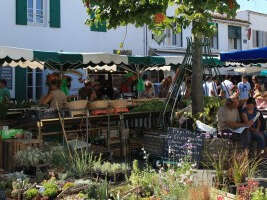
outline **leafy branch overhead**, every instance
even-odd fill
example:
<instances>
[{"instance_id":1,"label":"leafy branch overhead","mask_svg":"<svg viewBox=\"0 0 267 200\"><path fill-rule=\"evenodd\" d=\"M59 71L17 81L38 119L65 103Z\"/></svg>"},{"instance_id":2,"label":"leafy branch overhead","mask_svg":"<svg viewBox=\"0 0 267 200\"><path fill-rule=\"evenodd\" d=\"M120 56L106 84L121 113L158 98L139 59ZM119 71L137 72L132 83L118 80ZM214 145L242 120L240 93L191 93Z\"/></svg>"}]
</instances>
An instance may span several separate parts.
<instances>
[{"instance_id":1,"label":"leafy branch overhead","mask_svg":"<svg viewBox=\"0 0 267 200\"><path fill-rule=\"evenodd\" d=\"M199 37L206 36L210 36L214 31L215 26L211 23L212 19L212 13L217 13L226 15L230 18L234 17L239 6L236 0L138 0L82 0L87 10L88 16L95 16L93 17L89 17L86 23L89 25L98 24L101 22L106 21L108 29L114 29L120 26L125 26L128 24L133 24L137 27L141 27L145 25L156 34L159 34L167 28L173 29L175 31L179 32L181 28L185 28L194 22L193 31L192 29L194 35ZM172 9L175 12L171 12Z\"/></svg>"}]
</instances>

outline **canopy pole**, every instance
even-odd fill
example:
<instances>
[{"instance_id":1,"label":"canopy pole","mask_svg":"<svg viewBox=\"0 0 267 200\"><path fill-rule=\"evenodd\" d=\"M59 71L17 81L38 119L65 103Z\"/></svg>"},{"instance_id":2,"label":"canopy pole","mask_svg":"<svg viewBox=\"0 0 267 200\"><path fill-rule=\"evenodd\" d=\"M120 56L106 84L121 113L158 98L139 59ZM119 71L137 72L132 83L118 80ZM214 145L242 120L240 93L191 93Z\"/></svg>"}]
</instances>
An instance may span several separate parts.
<instances>
[{"instance_id":1,"label":"canopy pole","mask_svg":"<svg viewBox=\"0 0 267 200\"><path fill-rule=\"evenodd\" d=\"M140 74L139 69L139 65L137 65L137 79L139 82ZM141 91L137 90L137 95L138 93L137 97L139 98L140 96L140 92Z\"/></svg>"},{"instance_id":2,"label":"canopy pole","mask_svg":"<svg viewBox=\"0 0 267 200\"><path fill-rule=\"evenodd\" d=\"M63 79L63 65L60 65L60 78L62 82Z\"/></svg>"}]
</instances>

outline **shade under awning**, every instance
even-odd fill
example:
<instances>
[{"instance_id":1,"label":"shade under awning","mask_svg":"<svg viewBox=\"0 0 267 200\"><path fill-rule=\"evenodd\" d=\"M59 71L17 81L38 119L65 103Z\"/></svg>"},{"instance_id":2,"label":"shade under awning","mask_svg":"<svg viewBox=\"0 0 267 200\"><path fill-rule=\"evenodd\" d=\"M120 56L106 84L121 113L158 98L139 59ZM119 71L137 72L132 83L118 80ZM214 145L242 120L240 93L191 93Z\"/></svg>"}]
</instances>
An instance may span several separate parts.
<instances>
[{"instance_id":1,"label":"shade under awning","mask_svg":"<svg viewBox=\"0 0 267 200\"><path fill-rule=\"evenodd\" d=\"M267 63L267 47L263 47L265 48L260 48L247 50L230 52L226 53L220 53L221 61L226 62L237 62L246 64L255 63Z\"/></svg>"}]
</instances>

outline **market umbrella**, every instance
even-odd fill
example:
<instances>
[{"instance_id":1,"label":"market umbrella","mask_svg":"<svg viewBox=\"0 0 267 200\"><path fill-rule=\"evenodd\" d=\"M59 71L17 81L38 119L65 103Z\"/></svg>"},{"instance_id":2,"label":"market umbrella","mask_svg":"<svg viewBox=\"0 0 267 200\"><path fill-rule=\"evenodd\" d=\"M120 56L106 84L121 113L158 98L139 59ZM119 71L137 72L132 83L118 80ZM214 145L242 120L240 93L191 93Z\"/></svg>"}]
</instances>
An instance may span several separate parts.
<instances>
[{"instance_id":1,"label":"market umbrella","mask_svg":"<svg viewBox=\"0 0 267 200\"><path fill-rule=\"evenodd\" d=\"M244 74L256 74L261 72L262 68L260 67L238 67L233 70L236 72L238 72Z\"/></svg>"},{"instance_id":2,"label":"market umbrella","mask_svg":"<svg viewBox=\"0 0 267 200\"><path fill-rule=\"evenodd\" d=\"M267 77L267 69L263 70L262 70L260 74L262 76L263 76Z\"/></svg>"},{"instance_id":3,"label":"market umbrella","mask_svg":"<svg viewBox=\"0 0 267 200\"><path fill-rule=\"evenodd\" d=\"M223 53L220 54L221 61L226 62L236 62L248 64L253 63L267 63L267 47L265 47L261 48L252 49L248 50L236 51L231 52Z\"/></svg>"}]
</instances>

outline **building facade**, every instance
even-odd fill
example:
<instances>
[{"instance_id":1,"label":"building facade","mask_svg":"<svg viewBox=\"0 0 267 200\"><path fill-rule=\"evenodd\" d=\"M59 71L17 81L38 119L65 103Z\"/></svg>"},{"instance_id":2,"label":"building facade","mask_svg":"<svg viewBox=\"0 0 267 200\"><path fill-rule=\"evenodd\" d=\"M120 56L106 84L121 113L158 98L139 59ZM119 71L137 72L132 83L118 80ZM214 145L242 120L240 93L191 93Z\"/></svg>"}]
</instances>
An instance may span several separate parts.
<instances>
[{"instance_id":1,"label":"building facade","mask_svg":"<svg viewBox=\"0 0 267 200\"><path fill-rule=\"evenodd\" d=\"M238 12L237 16L239 19L246 20L250 22L250 25L248 35L249 38L248 43L248 48L256 48L263 47L267 46L267 14L260 13L252 11L246 10L247 11L242 11Z\"/></svg>"},{"instance_id":2,"label":"building facade","mask_svg":"<svg viewBox=\"0 0 267 200\"><path fill-rule=\"evenodd\" d=\"M143 28L138 29L133 26L124 27L113 30L106 30L104 26L99 29L85 25L87 17L86 9L81 0L0 0L0 28L1 26L0 46L9 46L21 48L26 48L44 51L84 52L105 52L112 53L114 49L119 49L121 43L127 33L124 45L124 49L131 50L134 55L144 55L146 51L144 45L145 33ZM21 98L37 99L46 92L45 83L45 77L46 73L43 73L38 70L21 69L12 69L12 74L9 75L10 80L8 81L12 96L15 98L17 93L26 93ZM73 91L81 86L75 77L73 79ZM5 69L6 73L5 79L8 77L7 72L11 70ZM22 76L26 78L18 78Z\"/></svg>"},{"instance_id":3,"label":"building facade","mask_svg":"<svg viewBox=\"0 0 267 200\"><path fill-rule=\"evenodd\" d=\"M244 50L249 48L249 39L248 35L251 22L245 19L238 18L234 19L227 19L224 15L214 14L212 22L216 27L217 31L211 39L210 37L211 50L214 55L219 55L220 52L224 52L236 50ZM187 38L192 36L191 27L191 25L177 34L170 30L166 30L165 34L159 38L153 35L152 32L149 33L150 35L148 42L149 42L150 53L153 55L177 55L181 54L181 55L185 54L186 49L187 45Z\"/></svg>"},{"instance_id":4,"label":"building facade","mask_svg":"<svg viewBox=\"0 0 267 200\"><path fill-rule=\"evenodd\" d=\"M8 46L46 51L83 52L105 52L112 53L114 49L118 49L125 36L124 50L131 50L133 55L184 55L187 45L186 37L191 37L191 28L190 26L177 34L170 30L166 30L165 34L160 37L154 35L146 27L142 28L136 28L131 25L113 30L106 30L105 26L95 27L90 27L84 24L87 18L86 9L81 0L0 0L0 25L1 29L0 46ZM228 20L225 16L214 14L212 22L216 25L217 31L211 39L212 53L217 56L221 52L225 52L235 50L243 50L258 47L267 46L267 15L250 11L239 11L236 18ZM45 78L48 71L24 69L18 67L14 69L6 68L0 68L0 77L8 80L8 84L13 98L39 99L42 95L46 93ZM76 93L81 84L76 77L73 77L73 81L71 92ZM172 14L175 9L169 8L168 15Z\"/></svg>"}]
</instances>

